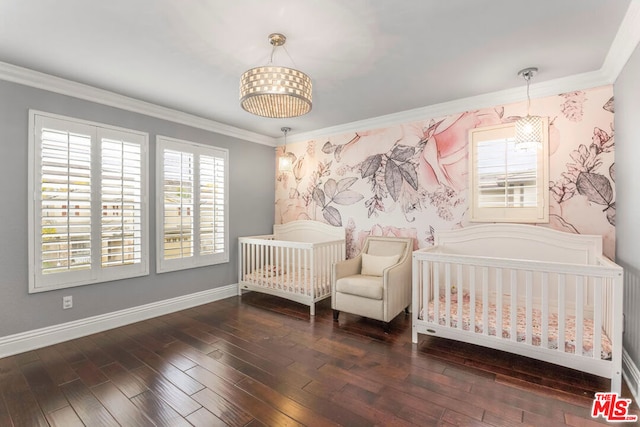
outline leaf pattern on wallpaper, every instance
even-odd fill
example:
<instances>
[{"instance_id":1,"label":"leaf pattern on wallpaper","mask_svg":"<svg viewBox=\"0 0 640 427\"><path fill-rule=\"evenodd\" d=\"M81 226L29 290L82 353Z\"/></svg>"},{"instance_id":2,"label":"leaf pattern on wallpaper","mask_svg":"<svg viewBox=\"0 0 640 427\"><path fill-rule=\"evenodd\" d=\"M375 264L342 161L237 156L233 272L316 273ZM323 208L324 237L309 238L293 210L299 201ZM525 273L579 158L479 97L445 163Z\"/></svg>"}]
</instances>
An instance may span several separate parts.
<instances>
[{"instance_id":1,"label":"leaf pattern on wallpaper","mask_svg":"<svg viewBox=\"0 0 640 427\"><path fill-rule=\"evenodd\" d=\"M609 168L609 174L612 179L613 182L615 182L615 163L612 163L610 167Z\"/></svg>"},{"instance_id":2,"label":"leaf pattern on wallpaper","mask_svg":"<svg viewBox=\"0 0 640 427\"><path fill-rule=\"evenodd\" d=\"M615 182L615 169L614 164L609 165L608 172L611 180L597 170L603 165L603 153L608 153L613 151L615 144L613 124L610 133L598 127L594 127L592 141L589 146L582 144L570 154L573 163L566 163L567 171L562 173L562 178L555 182L550 182L550 192L557 202L561 204L574 197L576 193L585 197L590 202L605 206L603 210L608 221L611 225L615 225L615 207L613 186L611 182Z\"/></svg>"},{"instance_id":3,"label":"leaf pattern on wallpaper","mask_svg":"<svg viewBox=\"0 0 640 427\"><path fill-rule=\"evenodd\" d=\"M584 104L587 100L585 91L575 91L562 94L559 95L564 98L565 102L561 106L561 110L565 117L569 120L574 122L578 122L582 120L584 112Z\"/></svg>"},{"instance_id":4,"label":"leaf pattern on wallpaper","mask_svg":"<svg viewBox=\"0 0 640 427\"><path fill-rule=\"evenodd\" d=\"M603 105L603 109L609 112L614 113L615 108L614 107L614 97L612 97Z\"/></svg>"},{"instance_id":5,"label":"leaf pattern on wallpaper","mask_svg":"<svg viewBox=\"0 0 640 427\"><path fill-rule=\"evenodd\" d=\"M580 173L576 182L576 188L580 194L586 196L589 201L601 205L610 206L613 198L613 190L610 182L605 176L593 173Z\"/></svg>"},{"instance_id":6,"label":"leaf pattern on wallpaper","mask_svg":"<svg viewBox=\"0 0 640 427\"><path fill-rule=\"evenodd\" d=\"M342 226L342 221L340 213L335 207L330 206L326 206L322 211L324 219L330 224L334 226Z\"/></svg>"},{"instance_id":7,"label":"leaf pattern on wallpaper","mask_svg":"<svg viewBox=\"0 0 640 427\"><path fill-rule=\"evenodd\" d=\"M362 178L366 178L371 176L375 174L380 167L382 162L382 154L377 154L367 157L363 162L361 168L361 174Z\"/></svg>"},{"instance_id":8,"label":"leaf pattern on wallpaper","mask_svg":"<svg viewBox=\"0 0 640 427\"><path fill-rule=\"evenodd\" d=\"M335 145L328 141L324 144L322 148L322 153L329 154L333 153L336 161L341 162L341 154L344 149L354 144L360 140L361 136L356 133L354 137L348 142L344 144L339 144Z\"/></svg>"},{"instance_id":9,"label":"leaf pattern on wallpaper","mask_svg":"<svg viewBox=\"0 0 640 427\"><path fill-rule=\"evenodd\" d=\"M596 149L596 154L600 154L602 152L609 152L613 150L614 144L613 132L610 134L600 128L596 127L593 134L592 141L592 145L594 145Z\"/></svg>"},{"instance_id":10,"label":"leaf pattern on wallpaper","mask_svg":"<svg viewBox=\"0 0 640 427\"><path fill-rule=\"evenodd\" d=\"M415 146L411 146L399 144L395 144L391 150L384 154L377 154L367 157L361 164L361 174L362 178L368 178L371 182L374 193L373 197L366 201L365 205L368 209L368 215L369 217L378 211L382 211L384 208L382 201L386 193L390 195L395 203L400 199L402 191L402 187L405 182L414 190L418 191L418 176L414 159L426 142L422 140Z\"/></svg>"},{"instance_id":11,"label":"leaf pattern on wallpaper","mask_svg":"<svg viewBox=\"0 0 640 427\"><path fill-rule=\"evenodd\" d=\"M615 226L615 221L616 213L615 202L613 202L605 211L606 217L609 223L613 226Z\"/></svg>"},{"instance_id":12,"label":"leaf pattern on wallpaper","mask_svg":"<svg viewBox=\"0 0 640 427\"><path fill-rule=\"evenodd\" d=\"M341 205L350 205L358 202L365 197L361 194L349 188L357 181L357 178L352 177L345 178L337 182L332 178L327 179L323 186L319 183L312 189L312 200L321 208L324 219L333 226L342 226L342 218L339 210L329 204L334 203Z\"/></svg>"}]
</instances>

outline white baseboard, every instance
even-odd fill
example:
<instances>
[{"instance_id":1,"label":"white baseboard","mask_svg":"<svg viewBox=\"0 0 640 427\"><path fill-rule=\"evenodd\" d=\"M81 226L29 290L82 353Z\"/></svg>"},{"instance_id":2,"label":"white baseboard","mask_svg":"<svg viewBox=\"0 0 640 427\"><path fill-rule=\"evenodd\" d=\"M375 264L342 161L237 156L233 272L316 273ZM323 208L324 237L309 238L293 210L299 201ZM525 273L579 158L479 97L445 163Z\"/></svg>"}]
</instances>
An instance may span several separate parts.
<instances>
[{"instance_id":1,"label":"white baseboard","mask_svg":"<svg viewBox=\"0 0 640 427\"><path fill-rule=\"evenodd\" d=\"M631 392L636 403L640 405L639 393L640 381L640 371L628 353L623 349L622 361L623 369L623 377L629 388Z\"/></svg>"},{"instance_id":2,"label":"white baseboard","mask_svg":"<svg viewBox=\"0 0 640 427\"><path fill-rule=\"evenodd\" d=\"M238 295L238 284L232 284L213 289L170 299L91 317L7 336L0 338L0 358L36 349L133 323L155 317L234 296Z\"/></svg>"}]
</instances>

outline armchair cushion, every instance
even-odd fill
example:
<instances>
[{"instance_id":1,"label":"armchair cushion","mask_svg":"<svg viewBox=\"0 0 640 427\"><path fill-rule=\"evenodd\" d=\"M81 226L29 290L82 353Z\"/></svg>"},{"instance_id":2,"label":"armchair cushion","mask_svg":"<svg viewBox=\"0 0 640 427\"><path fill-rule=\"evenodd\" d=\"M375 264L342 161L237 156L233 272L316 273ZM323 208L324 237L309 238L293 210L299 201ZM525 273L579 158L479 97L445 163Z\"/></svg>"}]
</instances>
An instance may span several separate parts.
<instances>
[{"instance_id":1,"label":"armchair cushion","mask_svg":"<svg viewBox=\"0 0 640 427\"><path fill-rule=\"evenodd\" d=\"M340 293L354 295L371 299L381 300L383 295L383 278L378 276L352 275L340 279L336 281L336 291Z\"/></svg>"},{"instance_id":2,"label":"armchair cushion","mask_svg":"<svg viewBox=\"0 0 640 427\"><path fill-rule=\"evenodd\" d=\"M399 261L400 255L393 255L385 256L371 255L363 252L362 257L362 263L361 274L369 276L382 276L385 269L394 265Z\"/></svg>"}]
</instances>

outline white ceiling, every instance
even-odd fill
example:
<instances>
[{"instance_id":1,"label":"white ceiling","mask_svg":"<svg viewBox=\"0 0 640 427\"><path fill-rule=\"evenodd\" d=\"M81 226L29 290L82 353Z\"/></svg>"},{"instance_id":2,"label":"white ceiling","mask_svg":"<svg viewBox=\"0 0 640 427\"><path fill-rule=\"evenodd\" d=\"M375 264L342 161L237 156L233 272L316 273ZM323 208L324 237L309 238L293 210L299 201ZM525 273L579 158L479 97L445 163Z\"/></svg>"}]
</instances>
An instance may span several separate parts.
<instances>
[{"instance_id":1,"label":"white ceiling","mask_svg":"<svg viewBox=\"0 0 640 427\"><path fill-rule=\"evenodd\" d=\"M396 113L520 87L525 98L524 81L516 75L520 69L534 65L541 70L531 83L536 84L601 70L629 7L631 0L527 0L232 0L0 0L0 61L57 76L271 137L280 137L282 125L292 127L291 136ZM301 69L313 78L313 111L294 119L270 119L254 116L241 109L238 102L238 80L246 69L268 63L271 50L267 36L274 31L287 35L286 51L278 49L272 62Z\"/></svg>"}]
</instances>

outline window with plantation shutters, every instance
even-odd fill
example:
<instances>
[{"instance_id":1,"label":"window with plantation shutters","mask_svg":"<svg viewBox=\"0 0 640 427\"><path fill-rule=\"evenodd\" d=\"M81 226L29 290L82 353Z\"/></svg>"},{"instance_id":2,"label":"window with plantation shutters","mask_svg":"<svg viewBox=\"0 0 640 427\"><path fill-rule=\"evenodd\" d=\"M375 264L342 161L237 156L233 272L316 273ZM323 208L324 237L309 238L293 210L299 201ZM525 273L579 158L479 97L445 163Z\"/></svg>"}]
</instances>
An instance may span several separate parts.
<instances>
[{"instance_id":1,"label":"window with plantation shutters","mask_svg":"<svg viewBox=\"0 0 640 427\"><path fill-rule=\"evenodd\" d=\"M470 205L471 221L486 222L506 222L539 223L548 222L548 189L545 185L548 181L548 143L546 135L543 144L536 148L522 148L517 146L514 136L515 128L513 123L488 127L476 128L470 131L470 152L469 159L470 191L471 201Z\"/></svg>"},{"instance_id":2,"label":"window with plantation shutters","mask_svg":"<svg viewBox=\"0 0 640 427\"><path fill-rule=\"evenodd\" d=\"M228 151L207 145L158 136L157 141L157 166L158 174L157 191L158 257L157 261L158 273L226 262L229 260L228 235L228 211L227 194L228 182L227 175Z\"/></svg>"},{"instance_id":3,"label":"window with plantation shutters","mask_svg":"<svg viewBox=\"0 0 640 427\"><path fill-rule=\"evenodd\" d=\"M29 192L34 196L29 199L29 247L30 267L29 292L36 292L132 277L148 274L146 184L147 134L40 112L31 111L29 147L30 155Z\"/></svg>"}]
</instances>

